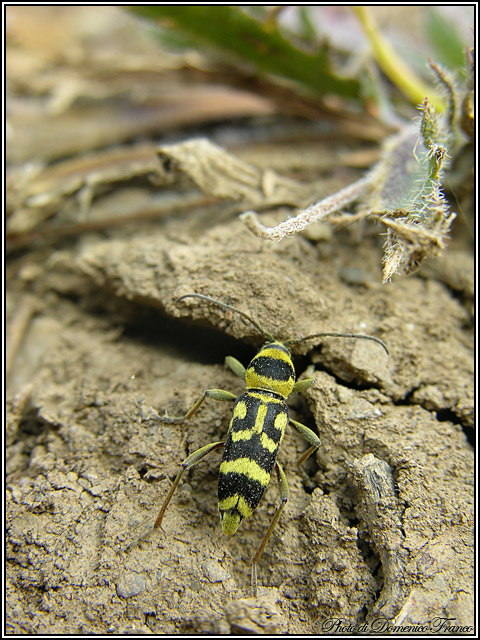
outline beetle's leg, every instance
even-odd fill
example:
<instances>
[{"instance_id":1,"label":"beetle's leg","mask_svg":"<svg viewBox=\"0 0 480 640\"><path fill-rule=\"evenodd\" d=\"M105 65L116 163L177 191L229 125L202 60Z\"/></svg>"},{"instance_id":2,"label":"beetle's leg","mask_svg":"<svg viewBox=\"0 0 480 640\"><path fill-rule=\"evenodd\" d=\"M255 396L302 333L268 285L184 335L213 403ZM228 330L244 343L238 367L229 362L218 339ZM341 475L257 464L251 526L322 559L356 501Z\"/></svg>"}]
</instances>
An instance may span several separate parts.
<instances>
[{"instance_id":1,"label":"beetle's leg","mask_svg":"<svg viewBox=\"0 0 480 640\"><path fill-rule=\"evenodd\" d=\"M235 394L219 389L210 389L205 391L185 415L178 417L159 416L159 420L163 422L178 423L188 420L193 416L207 397L220 401L234 401L238 398Z\"/></svg>"},{"instance_id":2,"label":"beetle's leg","mask_svg":"<svg viewBox=\"0 0 480 640\"><path fill-rule=\"evenodd\" d=\"M318 448L320 444L320 440L318 436L310 429L304 425L290 418L290 423L294 426L303 438L311 445L300 457L297 462L298 467Z\"/></svg>"},{"instance_id":3,"label":"beetle's leg","mask_svg":"<svg viewBox=\"0 0 480 640\"><path fill-rule=\"evenodd\" d=\"M242 363L235 358L231 356L227 356L225 359L225 363L233 372L237 376L243 380L245 379L246 369Z\"/></svg>"},{"instance_id":4,"label":"beetle's leg","mask_svg":"<svg viewBox=\"0 0 480 640\"><path fill-rule=\"evenodd\" d=\"M279 490L281 502L276 511L265 536L261 544L252 560L252 588L253 596L257 598L257 562L263 551L267 542L270 537L275 526L288 500L289 492L287 479L281 465L277 462L275 465L275 469L279 486Z\"/></svg>"},{"instance_id":5,"label":"beetle's leg","mask_svg":"<svg viewBox=\"0 0 480 640\"><path fill-rule=\"evenodd\" d=\"M217 449L225 444L224 441L209 444L197 450L190 455L182 462L181 467L167 495L153 526L146 531L143 535L125 548L125 551L128 551L139 544L157 528L161 528L161 524L166 510L169 503L185 471L192 467L204 457L211 452Z\"/></svg>"},{"instance_id":6,"label":"beetle's leg","mask_svg":"<svg viewBox=\"0 0 480 640\"><path fill-rule=\"evenodd\" d=\"M314 384L315 380L314 378L302 378L304 379L297 380L293 388L292 393L297 393L302 392L308 389Z\"/></svg>"}]
</instances>

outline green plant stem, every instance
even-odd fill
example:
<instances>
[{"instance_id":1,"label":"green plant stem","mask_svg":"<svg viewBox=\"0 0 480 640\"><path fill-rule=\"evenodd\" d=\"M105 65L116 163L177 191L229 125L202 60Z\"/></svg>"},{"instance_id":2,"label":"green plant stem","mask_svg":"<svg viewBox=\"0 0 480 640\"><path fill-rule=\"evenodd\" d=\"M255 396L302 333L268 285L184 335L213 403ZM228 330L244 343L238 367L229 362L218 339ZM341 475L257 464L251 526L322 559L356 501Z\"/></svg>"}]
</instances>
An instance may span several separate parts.
<instances>
[{"instance_id":1,"label":"green plant stem","mask_svg":"<svg viewBox=\"0 0 480 640\"><path fill-rule=\"evenodd\" d=\"M371 44L374 57L382 70L387 76L414 105L422 104L426 96L437 111L443 111L445 107L444 103L431 86L425 84L405 63L395 52L389 43L381 34L367 7L358 6L354 9Z\"/></svg>"}]
</instances>

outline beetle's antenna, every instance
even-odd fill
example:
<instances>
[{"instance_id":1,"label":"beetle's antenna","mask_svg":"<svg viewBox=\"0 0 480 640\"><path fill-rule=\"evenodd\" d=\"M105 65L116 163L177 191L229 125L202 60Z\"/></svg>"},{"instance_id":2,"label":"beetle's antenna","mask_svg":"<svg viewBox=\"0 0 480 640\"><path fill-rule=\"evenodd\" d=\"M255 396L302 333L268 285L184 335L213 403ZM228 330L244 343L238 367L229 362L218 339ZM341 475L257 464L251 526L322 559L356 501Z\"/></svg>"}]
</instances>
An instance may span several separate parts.
<instances>
[{"instance_id":1,"label":"beetle's antenna","mask_svg":"<svg viewBox=\"0 0 480 640\"><path fill-rule=\"evenodd\" d=\"M224 309L232 311L237 313L250 322L260 333L263 336L269 341L273 341L276 339L271 334L260 327L259 324L244 312L230 305L217 300L211 297L201 294L197 293L193 293L184 295L176 299L176 303L187 298L191 298L193 297L205 300L211 302Z\"/></svg>"},{"instance_id":2,"label":"beetle's antenna","mask_svg":"<svg viewBox=\"0 0 480 640\"><path fill-rule=\"evenodd\" d=\"M376 337L368 335L362 334L341 333L333 332L329 332L323 333L314 334L298 339L293 339L285 341L284 343L287 347L292 344L297 344L307 340L319 337L335 337L354 338L370 340L380 344L387 354L389 355L388 349L384 342L380 339Z\"/></svg>"}]
</instances>

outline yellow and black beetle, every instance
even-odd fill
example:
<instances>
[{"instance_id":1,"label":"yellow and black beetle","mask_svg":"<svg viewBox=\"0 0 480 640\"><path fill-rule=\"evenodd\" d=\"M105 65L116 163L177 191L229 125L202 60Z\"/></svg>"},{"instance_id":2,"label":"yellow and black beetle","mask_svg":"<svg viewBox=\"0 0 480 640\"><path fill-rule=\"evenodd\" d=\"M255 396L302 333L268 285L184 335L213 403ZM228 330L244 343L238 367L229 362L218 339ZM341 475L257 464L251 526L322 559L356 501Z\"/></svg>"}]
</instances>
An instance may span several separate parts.
<instances>
[{"instance_id":1,"label":"yellow and black beetle","mask_svg":"<svg viewBox=\"0 0 480 640\"><path fill-rule=\"evenodd\" d=\"M246 391L238 397L230 392L219 389L207 389L185 415L180 417L160 417L161 422L180 423L190 419L206 398L234 402L233 415L225 441L214 442L195 451L185 459L167 495L153 526L126 549L134 547L142 541L155 529L160 527L167 507L184 473L209 453L224 446L223 456L219 471L218 500L221 522L224 533L232 535L236 532L241 521L251 515L258 505L274 470L277 476L281 500L270 525L252 561L252 593L257 596L257 563L288 499L288 485L284 471L276 459L287 425L293 425L310 446L299 458L298 464L302 464L319 446L320 440L312 430L291 418L286 400L291 393L304 391L314 384L313 377L297 381L289 345L315 338L328 336L367 339L377 342L389 353L384 343L376 337L361 334L339 333L318 333L298 339L280 341L264 330L244 312L232 306L202 294L192 293L178 298L177 302L189 298L198 298L215 304L223 309L235 312L247 320L266 338L267 343L259 350L246 369L236 358L227 355L226 363L236 375L245 381Z\"/></svg>"}]
</instances>

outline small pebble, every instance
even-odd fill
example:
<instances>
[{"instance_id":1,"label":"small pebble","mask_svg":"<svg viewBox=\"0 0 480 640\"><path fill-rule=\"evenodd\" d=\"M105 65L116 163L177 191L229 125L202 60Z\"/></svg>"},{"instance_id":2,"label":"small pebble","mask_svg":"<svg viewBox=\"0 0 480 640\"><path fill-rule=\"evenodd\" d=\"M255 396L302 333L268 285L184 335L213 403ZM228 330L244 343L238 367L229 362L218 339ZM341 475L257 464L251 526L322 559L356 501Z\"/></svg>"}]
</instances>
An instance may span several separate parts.
<instances>
[{"instance_id":1,"label":"small pebble","mask_svg":"<svg viewBox=\"0 0 480 640\"><path fill-rule=\"evenodd\" d=\"M145 578L142 574L132 573L130 574L124 574L120 579L116 585L117 595L122 598L128 598L140 594L145 588Z\"/></svg>"},{"instance_id":2,"label":"small pebble","mask_svg":"<svg viewBox=\"0 0 480 640\"><path fill-rule=\"evenodd\" d=\"M211 560L204 563L202 567L205 575L211 583L222 582L230 578L230 575L220 566L218 562Z\"/></svg>"}]
</instances>

